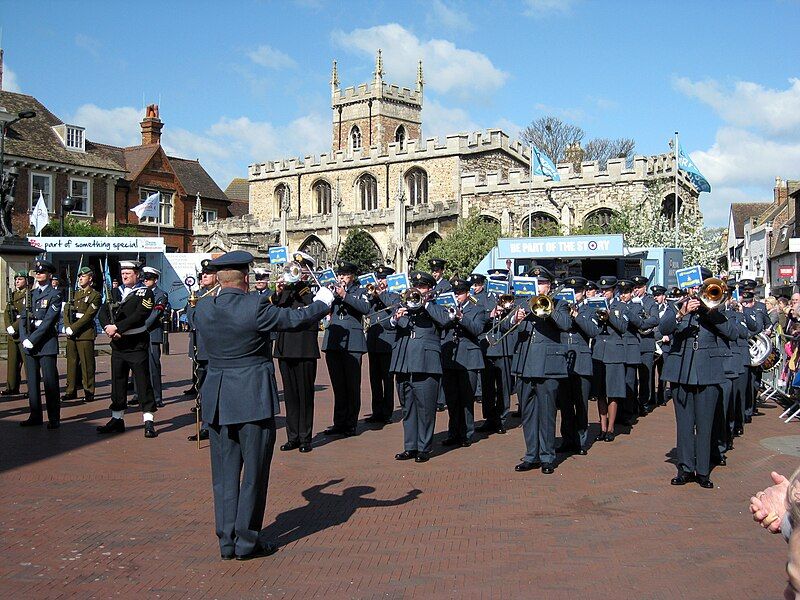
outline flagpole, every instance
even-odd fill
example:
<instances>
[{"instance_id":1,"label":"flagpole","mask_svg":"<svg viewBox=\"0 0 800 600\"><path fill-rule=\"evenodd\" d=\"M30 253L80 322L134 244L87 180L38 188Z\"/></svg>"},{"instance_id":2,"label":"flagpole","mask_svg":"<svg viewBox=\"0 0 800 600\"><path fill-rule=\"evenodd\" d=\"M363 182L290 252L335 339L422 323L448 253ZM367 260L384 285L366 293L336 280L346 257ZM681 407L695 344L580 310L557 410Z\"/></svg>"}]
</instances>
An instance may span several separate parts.
<instances>
[{"instance_id":1,"label":"flagpole","mask_svg":"<svg viewBox=\"0 0 800 600\"><path fill-rule=\"evenodd\" d=\"M676 130L674 144L675 168L674 198L675 222L675 247L679 248L679 207L678 203L679 197L678 195L679 191L679 144L678 133Z\"/></svg>"},{"instance_id":2,"label":"flagpole","mask_svg":"<svg viewBox=\"0 0 800 600\"><path fill-rule=\"evenodd\" d=\"M528 206L529 210L528 221L528 237L532 236L532 187L533 167L534 153L533 148L533 144L531 144L530 149L530 162L529 175L528 198Z\"/></svg>"}]
</instances>

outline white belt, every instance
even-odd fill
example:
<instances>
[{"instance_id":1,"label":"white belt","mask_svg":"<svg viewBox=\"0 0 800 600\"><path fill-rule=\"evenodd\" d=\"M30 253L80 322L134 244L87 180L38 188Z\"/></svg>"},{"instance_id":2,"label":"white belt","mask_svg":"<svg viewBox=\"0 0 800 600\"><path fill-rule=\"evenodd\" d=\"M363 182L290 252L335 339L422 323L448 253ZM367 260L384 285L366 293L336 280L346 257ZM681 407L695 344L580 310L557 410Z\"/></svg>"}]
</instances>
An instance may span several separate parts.
<instances>
[{"instance_id":1,"label":"white belt","mask_svg":"<svg viewBox=\"0 0 800 600\"><path fill-rule=\"evenodd\" d=\"M42 320L35 320L34 323L35 326L37 327L41 326L42 322Z\"/></svg>"},{"instance_id":2,"label":"white belt","mask_svg":"<svg viewBox=\"0 0 800 600\"><path fill-rule=\"evenodd\" d=\"M78 319L82 318L84 315L84 313L75 313L75 317Z\"/></svg>"}]
</instances>

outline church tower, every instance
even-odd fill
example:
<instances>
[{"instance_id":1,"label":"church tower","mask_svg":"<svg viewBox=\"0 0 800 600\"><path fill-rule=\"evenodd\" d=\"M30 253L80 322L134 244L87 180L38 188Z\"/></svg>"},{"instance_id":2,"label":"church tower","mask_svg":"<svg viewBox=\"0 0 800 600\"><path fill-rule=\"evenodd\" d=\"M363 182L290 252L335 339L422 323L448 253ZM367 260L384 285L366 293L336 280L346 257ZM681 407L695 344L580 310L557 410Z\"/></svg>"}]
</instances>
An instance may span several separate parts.
<instances>
[{"instance_id":1,"label":"church tower","mask_svg":"<svg viewBox=\"0 0 800 600\"><path fill-rule=\"evenodd\" d=\"M372 83L340 89L337 64L334 60L331 81L333 124L332 151L350 151L362 148L367 150L374 145L385 151L389 143L396 142L404 148L409 140L420 139L422 126L421 115L423 96L423 85L422 60L418 65L416 89L412 90L385 83L381 50L378 49Z\"/></svg>"}]
</instances>

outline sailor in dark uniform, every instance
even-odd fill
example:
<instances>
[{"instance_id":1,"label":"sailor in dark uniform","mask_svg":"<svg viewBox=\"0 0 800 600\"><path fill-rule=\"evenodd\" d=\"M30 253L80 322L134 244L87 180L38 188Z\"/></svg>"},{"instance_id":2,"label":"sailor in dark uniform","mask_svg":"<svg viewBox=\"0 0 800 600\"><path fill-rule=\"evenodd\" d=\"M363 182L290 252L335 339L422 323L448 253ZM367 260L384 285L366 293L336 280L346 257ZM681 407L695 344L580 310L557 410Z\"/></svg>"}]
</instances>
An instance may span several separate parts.
<instances>
[{"instance_id":1,"label":"sailor in dark uniform","mask_svg":"<svg viewBox=\"0 0 800 600\"><path fill-rule=\"evenodd\" d=\"M678 473L671 481L671 485L683 485L695 479L703 488L714 488L709 478L713 419L721 393L720 385L725 377L724 366L724 347L723 338L732 339L735 333L733 325L720 310L707 310L696 296L692 295L677 306L669 306L661 319L659 328L661 332L673 336L669 354L665 357L663 378L674 385L673 402L675 407L677 430L677 451ZM702 269L703 280L712 275L707 269Z\"/></svg>"},{"instance_id":2,"label":"sailor in dark uniform","mask_svg":"<svg viewBox=\"0 0 800 600\"><path fill-rule=\"evenodd\" d=\"M398 293L387 291L386 277L395 273L395 269L380 264L374 271L378 281L374 291L368 295L370 311L365 320L367 328L366 335L369 360L369 372L372 406L372 413L364 422L382 425L390 423L394 409L394 378L390 370L392 349L396 336L395 332L386 326L401 297Z\"/></svg>"},{"instance_id":3,"label":"sailor in dark uniform","mask_svg":"<svg viewBox=\"0 0 800 600\"><path fill-rule=\"evenodd\" d=\"M164 406L163 399L161 367L161 345L163 341L163 314L169 310L169 301L167 293L157 285L161 272L153 267L146 266L142 268L143 276L143 282L146 287L152 290L154 297L154 306L145 324L150 337L149 350L149 369L156 407L160 408Z\"/></svg>"},{"instance_id":4,"label":"sailor in dark uniform","mask_svg":"<svg viewBox=\"0 0 800 600\"><path fill-rule=\"evenodd\" d=\"M484 331L487 315L483 303L470 298L470 281L455 278L451 280L452 289L456 296L457 303L449 323L445 326L442 344L443 383L449 416L448 437L442 444L446 446L459 445L466 447L470 445L474 434L474 404L478 391L479 381L484 364L483 354L480 346L479 337Z\"/></svg>"},{"instance_id":5,"label":"sailor in dark uniform","mask_svg":"<svg viewBox=\"0 0 800 600\"><path fill-rule=\"evenodd\" d=\"M586 455L588 443L588 417L589 397L592 385L593 365L590 344L592 339L599 334L599 328L595 320L595 310L584 302L586 279L578 276L572 276L565 279L564 285L574 290L575 296L575 305L570 307L572 320L570 327L560 335L567 352L568 378L562 379L559 389L558 403L561 411L561 431L562 443L557 452L575 452L580 455Z\"/></svg>"},{"instance_id":6,"label":"sailor in dark uniform","mask_svg":"<svg viewBox=\"0 0 800 600\"><path fill-rule=\"evenodd\" d=\"M442 376L441 347L441 330L451 320L446 308L431 301L429 297L435 284L434 278L426 272L412 271L409 275L410 285L420 290L421 296L417 304L403 303L394 313L388 325L396 331L396 340L393 347L390 370L395 374L398 395L403 413L404 451L394 456L398 460L414 460L419 463L429 461L436 418L436 404Z\"/></svg>"},{"instance_id":7,"label":"sailor in dark uniform","mask_svg":"<svg viewBox=\"0 0 800 600\"><path fill-rule=\"evenodd\" d=\"M121 304L107 304L98 312L99 320L106 334L111 340L111 375L112 379L111 404L112 417L107 424L97 427L98 434L122 433L125 429L124 414L127 403L127 391L128 379L132 371L143 414L145 438L154 438L158 435L154 427L154 413L157 409L155 403L149 370L149 353L150 335L146 327L146 322L155 305L153 292L138 281L140 263L133 261L121 261L120 265L121 275L124 286Z\"/></svg>"},{"instance_id":8,"label":"sailor in dark uniform","mask_svg":"<svg viewBox=\"0 0 800 600\"><path fill-rule=\"evenodd\" d=\"M269 287L269 270L265 268L254 268L253 271L255 280L253 286L254 288L253 293L260 295L266 294L271 295L272 291Z\"/></svg>"},{"instance_id":9,"label":"sailor in dark uniform","mask_svg":"<svg viewBox=\"0 0 800 600\"><path fill-rule=\"evenodd\" d=\"M640 361L637 374L637 391L639 415L644 416L652 411L655 407L655 390L653 384L653 368L655 356L655 337L660 318L657 304L653 297L647 293L648 278L642 275L638 275L631 278L633 285L632 303L641 305L640 315L642 323L638 331L640 342Z\"/></svg>"},{"instance_id":10,"label":"sailor in dark uniform","mask_svg":"<svg viewBox=\"0 0 800 600\"><path fill-rule=\"evenodd\" d=\"M519 342L512 369L521 379L519 398L522 416L522 423L526 446L526 453L522 462L515 466L515 471L528 471L539 466L544 474L554 473L556 455L555 444L556 404L559 382L568 376L566 350L561 340L561 332L568 330L571 324L569 309L566 302L551 297L552 309L548 315L546 310L537 315L525 308L519 308L512 320L512 325L519 323ZM528 275L538 278L538 294L549 295L554 277L545 267L535 266Z\"/></svg>"},{"instance_id":11,"label":"sailor in dark uniform","mask_svg":"<svg viewBox=\"0 0 800 600\"><path fill-rule=\"evenodd\" d=\"M60 425L60 404L58 374L56 361L58 353L58 334L57 327L62 305L62 294L50 285L50 278L55 269L52 263L41 258L35 262L35 284L31 294L31 307L21 316L19 324L19 336L24 354L28 384L30 412L29 418L19 423L23 426L34 426L42 424L43 420L40 384L44 384L45 395L48 418L47 429L57 429Z\"/></svg>"},{"instance_id":12,"label":"sailor in dark uniform","mask_svg":"<svg viewBox=\"0 0 800 600\"><path fill-rule=\"evenodd\" d=\"M279 410L279 400L272 359L267 341L271 332L301 329L315 324L326 314L333 299L332 293L327 288L319 289L312 304L303 308L279 308L270 303L270 296L249 294L248 268L254 257L247 252L234 250L210 262L210 267L218 270L219 294L197 304L194 317L200 344L208 353L208 371L201 389L202 412L210 428L211 469L216 528L222 560L246 560L274 553L276 545L259 540L265 509L270 466L275 442L275 417Z\"/></svg>"},{"instance_id":13,"label":"sailor in dark uniform","mask_svg":"<svg viewBox=\"0 0 800 600\"><path fill-rule=\"evenodd\" d=\"M305 453L312 451L315 382L318 360L320 356L318 340L319 322L311 322L300 330L275 333L273 356L278 359L284 390L284 401L286 412L286 426L287 442L280 447L280 451L289 451L298 448L300 452ZM277 307L297 309L309 306L314 302L309 280L310 276L306 272L298 277L292 277L288 280L279 281L270 302ZM304 252L296 252L293 259L304 269L310 271L314 268L315 262L311 256ZM284 278L290 275L285 273Z\"/></svg>"},{"instance_id":14,"label":"sailor in dark uniform","mask_svg":"<svg viewBox=\"0 0 800 600\"><path fill-rule=\"evenodd\" d=\"M338 281L329 324L325 332L322 349L326 354L326 362L334 395L333 425L325 431L325 435L339 435L350 436L355 435L361 404L361 368L363 355L367 350L366 339L363 326L363 316L369 313L370 308L366 291L359 286L357 278L357 265L344 261L339 263L337 270Z\"/></svg>"},{"instance_id":15,"label":"sailor in dark uniform","mask_svg":"<svg viewBox=\"0 0 800 600\"><path fill-rule=\"evenodd\" d=\"M433 295L434 298L444 293L452 291L452 287L450 283L444 276L444 272L446 265L446 260L438 258L433 258L429 260L430 275L434 278ZM444 391L444 386L439 386L439 394L437 400L437 404L436 411L443 412L446 408L446 401Z\"/></svg>"}]
</instances>

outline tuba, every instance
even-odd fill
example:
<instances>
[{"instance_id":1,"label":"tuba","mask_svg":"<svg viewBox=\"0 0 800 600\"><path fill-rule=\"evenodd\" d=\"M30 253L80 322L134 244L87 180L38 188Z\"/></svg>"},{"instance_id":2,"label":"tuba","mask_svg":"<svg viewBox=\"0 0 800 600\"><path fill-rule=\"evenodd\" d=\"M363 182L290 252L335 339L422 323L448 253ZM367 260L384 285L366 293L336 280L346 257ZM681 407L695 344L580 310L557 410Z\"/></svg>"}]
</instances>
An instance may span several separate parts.
<instances>
[{"instance_id":1,"label":"tuba","mask_svg":"<svg viewBox=\"0 0 800 600\"><path fill-rule=\"evenodd\" d=\"M769 336L763 333L759 333L749 339L749 348L751 360L750 363L751 367L761 366L767 359L773 351L774 349L773 343Z\"/></svg>"},{"instance_id":2,"label":"tuba","mask_svg":"<svg viewBox=\"0 0 800 600\"><path fill-rule=\"evenodd\" d=\"M707 310L715 310L720 305L726 302L729 294L726 283L720 279L712 277L704 280L698 294L698 298Z\"/></svg>"}]
</instances>

